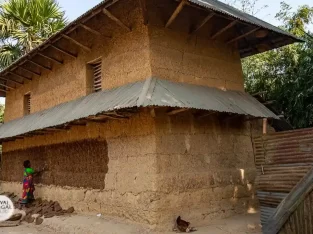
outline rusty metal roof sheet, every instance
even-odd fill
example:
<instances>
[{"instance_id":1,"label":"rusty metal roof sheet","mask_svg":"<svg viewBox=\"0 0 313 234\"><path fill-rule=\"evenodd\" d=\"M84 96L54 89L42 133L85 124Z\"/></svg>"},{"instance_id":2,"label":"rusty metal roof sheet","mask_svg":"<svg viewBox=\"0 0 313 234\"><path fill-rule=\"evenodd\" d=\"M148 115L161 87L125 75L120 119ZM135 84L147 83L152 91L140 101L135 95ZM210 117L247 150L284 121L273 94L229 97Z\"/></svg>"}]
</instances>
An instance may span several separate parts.
<instances>
[{"instance_id":1,"label":"rusty metal roof sheet","mask_svg":"<svg viewBox=\"0 0 313 234\"><path fill-rule=\"evenodd\" d=\"M157 106L198 109L220 112L239 114L262 118L279 118L255 99L246 93L238 91L225 91L215 88L173 82L156 78L150 78L145 81L136 82L113 89L91 94L87 96L68 102L58 105L52 108L28 115L22 118L5 123L0 126L0 139L5 139L25 134L34 131L58 126L102 113L126 108L139 107Z\"/></svg>"}]
</instances>

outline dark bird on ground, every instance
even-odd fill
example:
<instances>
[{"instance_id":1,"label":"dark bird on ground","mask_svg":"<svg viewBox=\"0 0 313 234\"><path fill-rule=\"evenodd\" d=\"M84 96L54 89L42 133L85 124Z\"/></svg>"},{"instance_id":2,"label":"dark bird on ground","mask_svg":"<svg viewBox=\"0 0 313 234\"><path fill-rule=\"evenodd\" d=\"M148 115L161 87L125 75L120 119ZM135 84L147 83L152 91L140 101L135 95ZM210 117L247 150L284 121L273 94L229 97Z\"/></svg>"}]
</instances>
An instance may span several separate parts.
<instances>
[{"instance_id":1,"label":"dark bird on ground","mask_svg":"<svg viewBox=\"0 0 313 234\"><path fill-rule=\"evenodd\" d=\"M178 218L176 220L177 229L182 232L187 232L188 234L191 230L190 227L190 223L186 221L182 220L180 216L178 216Z\"/></svg>"}]
</instances>

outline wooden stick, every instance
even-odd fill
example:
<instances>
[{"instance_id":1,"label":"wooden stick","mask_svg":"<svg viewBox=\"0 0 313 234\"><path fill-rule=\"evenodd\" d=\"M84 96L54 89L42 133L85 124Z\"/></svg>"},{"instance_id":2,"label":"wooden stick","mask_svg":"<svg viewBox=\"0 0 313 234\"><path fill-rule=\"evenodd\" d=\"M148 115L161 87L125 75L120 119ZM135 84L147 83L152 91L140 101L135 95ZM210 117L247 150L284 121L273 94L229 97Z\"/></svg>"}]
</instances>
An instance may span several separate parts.
<instances>
[{"instance_id":1,"label":"wooden stick","mask_svg":"<svg viewBox=\"0 0 313 234\"><path fill-rule=\"evenodd\" d=\"M58 47L52 44L50 44L51 47L69 56L75 58L77 58L77 55L72 54L71 52L65 51L65 50Z\"/></svg>"},{"instance_id":2,"label":"wooden stick","mask_svg":"<svg viewBox=\"0 0 313 234\"><path fill-rule=\"evenodd\" d=\"M26 59L27 61L37 66L49 71L52 71L52 69L47 67L43 65L38 63L38 62L33 61L29 59Z\"/></svg>"},{"instance_id":3,"label":"wooden stick","mask_svg":"<svg viewBox=\"0 0 313 234\"><path fill-rule=\"evenodd\" d=\"M195 33L201 28L214 17L215 13L212 12L212 13L207 16L194 30L189 34L191 34Z\"/></svg>"},{"instance_id":4,"label":"wooden stick","mask_svg":"<svg viewBox=\"0 0 313 234\"><path fill-rule=\"evenodd\" d=\"M41 74L33 71L29 69L25 68L21 66L19 68L28 72L35 75L40 76L41 76Z\"/></svg>"},{"instance_id":5,"label":"wooden stick","mask_svg":"<svg viewBox=\"0 0 313 234\"><path fill-rule=\"evenodd\" d=\"M57 63L61 65L63 65L63 62L56 59L52 57L50 57L41 53L39 53L37 54L47 59Z\"/></svg>"},{"instance_id":6,"label":"wooden stick","mask_svg":"<svg viewBox=\"0 0 313 234\"><path fill-rule=\"evenodd\" d=\"M14 89L12 90L16 89L12 87L7 85L3 84L0 83L0 87L1 86L5 87L9 89Z\"/></svg>"},{"instance_id":7,"label":"wooden stick","mask_svg":"<svg viewBox=\"0 0 313 234\"><path fill-rule=\"evenodd\" d=\"M32 80L32 79L18 74L17 73L9 72L7 73L14 75L23 79Z\"/></svg>"},{"instance_id":8,"label":"wooden stick","mask_svg":"<svg viewBox=\"0 0 313 234\"><path fill-rule=\"evenodd\" d=\"M102 11L104 14L112 20L116 22L117 24L128 31L130 31L132 30L117 18L110 12L106 9L104 8Z\"/></svg>"},{"instance_id":9,"label":"wooden stick","mask_svg":"<svg viewBox=\"0 0 313 234\"><path fill-rule=\"evenodd\" d=\"M0 80L12 82L19 85L23 85L24 83L10 79L2 77L0 77Z\"/></svg>"},{"instance_id":10,"label":"wooden stick","mask_svg":"<svg viewBox=\"0 0 313 234\"><path fill-rule=\"evenodd\" d=\"M9 91L2 89L0 89L0 91L2 91L6 93Z\"/></svg>"},{"instance_id":11,"label":"wooden stick","mask_svg":"<svg viewBox=\"0 0 313 234\"><path fill-rule=\"evenodd\" d=\"M71 41L72 42L85 50L90 52L91 50L90 48L82 44L69 36L65 34L62 34L62 38L63 37Z\"/></svg>"},{"instance_id":12,"label":"wooden stick","mask_svg":"<svg viewBox=\"0 0 313 234\"><path fill-rule=\"evenodd\" d=\"M204 113L201 115L194 115L196 119L200 120L200 119L213 115L217 113L213 111L209 111L209 112Z\"/></svg>"},{"instance_id":13,"label":"wooden stick","mask_svg":"<svg viewBox=\"0 0 313 234\"><path fill-rule=\"evenodd\" d=\"M187 1L186 0L182 0L179 4L178 6L173 13L167 22L165 26L167 28L169 27L176 18L180 12L181 12Z\"/></svg>"},{"instance_id":14,"label":"wooden stick","mask_svg":"<svg viewBox=\"0 0 313 234\"><path fill-rule=\"evenodd\" d=\"M211 35L211 39L215 39L216 37L220 35L227 30L232 27L237 23L237 20L235 20L231 22L227 25L218 31L212 36Z\"/></svg>"},{"instance_id":15,"label":"wooden stick","mask_svg":"<svg viewBox=\"0 0 313 234\"><path fill-rule=\"evenodd\" d=\"M188 108L181 108L183 109L179 109L173 110L167 113L169 115L174 115L180 113L185 112L189 110Z\"/></svg>"},{"instance_id":16,"label":"wooden stick","mask_svg":"<svg viewBox=\"0 0 313 234\"><path fill-rule=\"evenodd\" d=\"M245 37L246 37L251 34L260 29L258 26L257 28L255 28L241 35L236 37L233 39L230 40L225 44L229 44L237 41Z\"/></svg>"},{"instance_id":17,"label":"wooden stick","mask_svg":"<svg viewBox=\"0 0 313 234\"><path fill-rule=\"evenodd\" d=\"M101 34L101 33L91 28L86 25L81 23L80 25L79 23L79 26L92 33L98 36L102 35Z\"/></svg>"}]
</instances>

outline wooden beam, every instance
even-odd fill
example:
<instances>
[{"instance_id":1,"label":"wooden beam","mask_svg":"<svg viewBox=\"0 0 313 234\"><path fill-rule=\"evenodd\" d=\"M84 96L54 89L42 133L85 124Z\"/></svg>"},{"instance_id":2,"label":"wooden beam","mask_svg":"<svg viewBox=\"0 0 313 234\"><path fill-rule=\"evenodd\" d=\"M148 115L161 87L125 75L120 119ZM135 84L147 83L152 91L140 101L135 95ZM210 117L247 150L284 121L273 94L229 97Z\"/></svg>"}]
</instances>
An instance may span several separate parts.
<instances>
[{"instance_id":1,"label":"wooden beam","mask_svg":"<svg viewBox=\"0 0 313 234\"><path fill-rule=\"evenodd\" d=\"M86 126L87 125L87 121L85 120L79 120L71 122L67 125L72 126Z\"/></svg>"},{"instance_id":2,"label":"wooden beam","mask_svg":"<svg viewBox=\"0 0 313 234\"><path fill-rule=\"evenodd\" d=\"M39 76L41 76L41 74L33 71L27 68L25 68L21 66L19 68L33 74Z\"/></svg>"},{"instance_id":3,"label":"wooden beam","mask_svg":"<svg viewBox=\"0 0 313 234\"><path fill-rule=\"evenodd\" d=\"M93 29L86 25L81 23L80 25L79 23L79 26L92 33L98 36L102 35L101 34L101 33Z\"/></svg>"},{"instance_id":4,"label":"wooden beam","mask_svg":"<svg viewBox=\"0 0 313 234\"><path fill-rule=\"evenodd\" d=\"M37 66L49 71L52 71L52 69L41 64L37 62L33 61L29 59L27 59L27 61Z\"/></svg>"},{"instance_id":5,"label":"wooden beam","mask_svg":"<svg viewBox=\"0 0 313 234\"><path fill-rule=\"evenodd\" d=\"M63 37L67 39L75 44L80 47L89 52L91 51L91 48L88 47L77 41L71 37L65 34L62 34L62 38Z\"/></svg>"},{"instance_id":6,"label":"wooden beam","mask_svg":"<svg viewBox=\"0 0 313 234\"><path fill-rule=\"evenodd\" d=\"M141 8L144 21L144 24L147 25L148 23L148 13L146 4L146 0L139 0L140 2L140 4Z\"/></svg>"},{"instance_id":7,"label":"wooden beam","mask_svg":"<svg viewBox=\"0 0 313 234\"><path fill-rule=\"evenodd\" d=\"M245 33L230 40L225 44L229 44L237 41L248 36L249 35L260 29L258 26L257 28L255 28Z\"/></svg>"},{"instance_id":8,"label":"wooden beam","mask_svg":"<svg viewBox=\"0 0 313 234\"><path fill-rule=\"evenodd\" d=\"M115 111L111 112L103 113L103 115L108 116L112 116L122 118L127 118L127 116L120 114Z\"/></svg>"},{"instance_id":9,"label":"wooden beam","mask_svg":"<svg viewBox=\"0 0 313 234\"><path fill-rule=\"evenodd\" d=\"M1 91L7 93L9 91L2 89L0 89L0 93Z\"/></svg>"},{"instance_id":10,"label":"wooden beam","mask_svg":"<svg viewBox=\"0 0 313 234\"><path fill-rule=\"evenodd\" d=\"M87 119L97 120L110 119L119 120L124 119L128 119L128 117L122 116L124 117L113 116L105 114L98 114L100 115L92 116L87 117Z\"/></svg>"},{"instance_id":11,"label":"wooden beam","mask_svg":"<svg viewBox=\"0 0 313 234\"><path fill-rule=\"evenodd\" d=\"M45 130L50 131L56 132L59 131L66 131L70 129L69 127L48 127L50 128L45 128Z\"/></svg>"},{"instance_id":12,"label":"wooden beam","mask_svg":"<svg viewBox=\"0 0 313 234\"><path fill-rule=\"evenodd\" d=\"M204 113L200 115L199 114L195 115L194 115L197 120L198 118L198 120L212 115L216 113L217 112L211 111Z\"/></svg>"},{"instance_id":13,"label":"wooden beam","mask_svg":"<svg viewBox=\"0 0 313 234\"><path fill-rule=\"evenodd\" d=\"M234 26L234 25L239 21L235 20L231 22L221 29L217 31L214 35L211 36L211 39L214 39L220 35L227 30Z\"/></svg>"},{"instance_id":14,"label":"wooden beam","mask_svg":"<svg viewBox=\"0 0 313 234\"><path fill-rule=\"evenodd\" d=\"M61 65L63 65L63 61L60 61L52 57L45 55L41 53L36 53L39 55L47 59L57 63Z\"/></svg>"},{"instance_id":15,"label":"wooden beam","mask_svg":"<svg viewBox=\"0 0 313 234\"><path fill-rule=\"evenodd\" d=\"M23 85L25 83L17 81L3 77L0 77L0 80L12 82L19 85Z\"/></svg>"},{"instance_id":16,"label":"wooden beam","mask_svg":"<svg viewBox=\"0 0 313 234\"><path fill-rule=\"evenodd\" d=\"M199 23L195 29L190 32L190 34L196 33L200 28L201 28L214 17L215 13L213 12L209 14L204 20Z\"/></svg>"},{"instance_id":17,"label":"wooden beam","mask_svg":"<svg viewBox=\"0 0 313 234\"><path fill-rule=\"evenodd\" d=\"M77 55L72 54L72 53L67 51L52 44L49 45L56 50L60 51L62 53L74 58L77 58Z\"/></svg>"},{"instance_id":18,"label":"wooden beam","mask_svg":"<svg viewBox=\"0 0 313 234\"><path fill-rule=\"evenodd\" d=\"M167 28L169 27L176 18L178 15L182 10L185 5L186 5L187 1L188 0L182 0L177 7L171 16L168 20L165 26Z\"/></svg>"},{"instance_id":19,"label":"wooden beam","mask_svg":"<svg viewBox=\"0 0 313 234\"><path fill-rule=\"evenodd\" d=\"M0 86L10 89L14 89L13 90L16 88L3 84L0 83Z\"/></svg>"},{"instance_id":20,"label":"wooden beam","mask_svg":"<svg viewBox=\"0 0 313 234\"><path fill-rule=\"evenodd\" d=\"M187 108L180 108L182 109L177 109L167 112L167 114L171 116L171 115L175 115L179 113L185 112L191 109Z\"/></svg>"},{"instance_id":21,"label":"wooden beam","mask_svg":"<svg viewBox=\"0 0 313 234\"><path fill-rule=\"evenodd\" d=\"M130 30L132 29L127 26L117 18L110 12L109 12L105 7L102 11L105 15L115 22L120 26L128 31L132 31Z\"/></svg>"},{"instance_id":22,"label":"wooden beam","mask_svg":"<svg viewBox=\"0 0 313 234\"><path fill-rule=\"evenodd\" d=\"M23 79L26 79L31 81L32 79L18 74L10 71L7 73L14 75Z\"/></svg>"}]
</instances>

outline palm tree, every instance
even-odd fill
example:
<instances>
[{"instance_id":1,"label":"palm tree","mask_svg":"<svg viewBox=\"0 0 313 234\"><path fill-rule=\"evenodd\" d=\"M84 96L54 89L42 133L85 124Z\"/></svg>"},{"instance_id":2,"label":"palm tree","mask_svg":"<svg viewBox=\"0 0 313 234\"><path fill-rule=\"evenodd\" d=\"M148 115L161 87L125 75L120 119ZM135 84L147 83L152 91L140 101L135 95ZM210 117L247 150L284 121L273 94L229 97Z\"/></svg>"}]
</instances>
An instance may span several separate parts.
<instances>
[{"instance_id":1,"label":"palm tree","mask_svg":"<svg viewBox=\"0 0 313 234\"><path fill-rule=\"evenodd\" d=\"M49 37L63 28L67 23L64 11L62 11L57 1L55 0L7 0L0 4L0 69L2 69L9 65L19 57L36 47Z\"/></svg>"}]
</instances>

